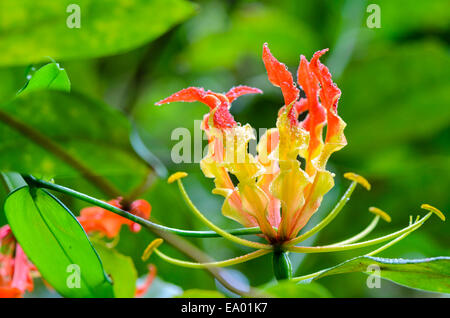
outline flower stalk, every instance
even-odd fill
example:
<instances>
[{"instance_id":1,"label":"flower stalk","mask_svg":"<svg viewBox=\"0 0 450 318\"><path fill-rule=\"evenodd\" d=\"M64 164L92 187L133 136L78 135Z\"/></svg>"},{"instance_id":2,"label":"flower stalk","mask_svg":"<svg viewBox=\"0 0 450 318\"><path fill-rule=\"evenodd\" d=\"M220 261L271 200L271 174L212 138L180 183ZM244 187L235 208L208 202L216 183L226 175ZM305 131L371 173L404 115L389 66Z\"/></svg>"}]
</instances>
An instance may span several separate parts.
<instances>
[{"instance_id":1,"label":"flower stalk","mask_svg":"<svg viewBox=\"0 0 450 318\"><path fill-rule=\"evenodd\" d=\"M273 267L274 275L277 280L282 280L291 279L292 277L292 267L288 252L279 250L275 250L273 253Z\"/></svg>"},{"instance_id":2,"label":"flower stalk","mask_svg":"<svg viewBox=\"0 0 450 318\"><path fill-rule=\"evenodd\" d=\"M34 177L30 175L23 175L25 181L31 186L49 189L75 198L117 214L146 228L167 232L181 236L187 237L206 238L222 237L214 231L194 231L177 229L158 224L142 218L101 200L97 199L85 194L69 188L43 180ZM242 228L227 230L231 235L249 235L260 234L261 230L257 227L250 228Z\"/></svg>"}]
</instances>

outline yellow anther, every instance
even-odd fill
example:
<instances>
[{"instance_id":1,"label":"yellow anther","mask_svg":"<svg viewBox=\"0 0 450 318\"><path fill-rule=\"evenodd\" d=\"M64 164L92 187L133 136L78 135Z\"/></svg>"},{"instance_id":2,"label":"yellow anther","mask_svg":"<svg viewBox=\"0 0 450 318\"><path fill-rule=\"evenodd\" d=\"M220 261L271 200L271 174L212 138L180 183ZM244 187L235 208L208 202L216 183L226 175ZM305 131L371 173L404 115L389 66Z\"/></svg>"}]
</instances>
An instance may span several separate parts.
<instances>
[{"instance_id":1,"label":"yellow anther","mask_svg":"<svg viewBox=\"0 0 450 318\"><path fill-rule=\"evenodd\" d=\"M441 211L434 207L428 204L422 204L421 207L423 209L430 211L434 213L443 221L445 221L445 216Z\"/></svg>"},{"instance_id":2,"label":"yellow anther","mask_svg":"<svg viewBox=\"0 0 450 318\"><path fill-rule=\"evenodd\" d=\"M168 183L172 183L178 180L179 179L183 178L189 175L185 172L177 172L168 177Z\"/></svg>"},{"instance_id":3,"label":"yellow anther","mask_svg":"<svg viewBox=\"0 0 450 318\"><path fill-rule=\"evenodd\" d=\"M344 178L345 178L358 183L364 187L368 190L372 189L370 184L365 178L361 176L351 172L348 172L344 174Z\"/></svg>"},{"instance_id":4,"label":"yellow anther","mask_svg":"<svg viewBox=\"0 0 450 318\"><path fill-rule=\"evenodd\" d=\"M369 211L379 216L387 222L391 222L391 218L388 213L376 207L369 207Z\"/></svg>"},{"instance_id":5,"label":"yellow anther","mask_svg":"<svg viewBox=\"0 0 450 318\"><path fill-rule=\"evenodd\" d=\"M144 261L146 261L151 255L154 251L156 249L164 242L163 239L159 238L157 238L150 243L145 250L141 258Z\"/></svg>"}]
</instances>

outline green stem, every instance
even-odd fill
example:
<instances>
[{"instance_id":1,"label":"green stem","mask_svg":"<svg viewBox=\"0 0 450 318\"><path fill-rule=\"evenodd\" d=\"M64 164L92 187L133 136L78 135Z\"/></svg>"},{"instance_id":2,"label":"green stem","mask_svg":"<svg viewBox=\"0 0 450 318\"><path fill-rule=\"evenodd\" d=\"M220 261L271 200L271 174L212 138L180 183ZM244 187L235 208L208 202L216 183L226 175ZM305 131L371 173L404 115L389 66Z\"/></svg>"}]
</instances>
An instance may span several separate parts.
<instances>
[{"instance_id":1,"label":"green stem","mask_svg":"<svg viewBox=\"0 0 450 318\"><path fill-rule=\"evenodd\" d=\"M173 233L181 236L190 237L210 238L215 237L219 237L222 236L213 231L193 231L176 229L157 224L145 219L141 218L126 211L111 205L105 202L76 191L66 187L35 178L29 175L24 176L24 178L28 183L35 186L52 190L74 197L83 201L100 207L124 217L149 229ZM236 235L246 235L259 234L261 233L260 228L256 227L251 228L242 228L229 230L226 232Z\"/></svg>"},{"instance_id":2,"label":"green stem","mask_svg":"<svg viewBox=\"0 0 450 318\"><path fill-rule=\"evenodd\" d=\"M274 251L273 256L273 267L274 275L277 280L281 280L290 279L292 278L292 268L288 252L282 251Z\"/></svg>"}]
</instances>

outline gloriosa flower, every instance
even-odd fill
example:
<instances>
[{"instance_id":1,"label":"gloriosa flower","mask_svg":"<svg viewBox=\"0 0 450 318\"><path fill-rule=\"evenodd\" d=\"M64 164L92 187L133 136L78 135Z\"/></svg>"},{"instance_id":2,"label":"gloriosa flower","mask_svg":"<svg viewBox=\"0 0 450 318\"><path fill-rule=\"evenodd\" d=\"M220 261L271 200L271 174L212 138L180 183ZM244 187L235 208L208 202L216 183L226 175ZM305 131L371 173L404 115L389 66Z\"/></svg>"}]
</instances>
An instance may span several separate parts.
<instances>
[{"instance_id":1,"label":"gloriosa flower","mask_svg":"<svg viewBox=\"0 0 450 318\"><path fill-rule=\"evenodd\" d=\"M254 157L248 151L248 142L255 138L252 127L248 124L242 126L235 121L229 110L232 102L236 97L250 93L262 93L259 89L243 86L235 87L225 94L220 94L194 87L187 88L157 103L157 105L177 101L193 102L198 100L211 108L210 113L205 116L202 127L209 139L208 155L201 161L201 169L207 177L214 178L215 186L213 193L225 196L222 213L247 227L258 226L270 242L283 242L294 238L317 210L324 196L334 185L333 174L326 170L326 163L331 154L347 145L343 131L346 123L337 115L337 105L341 92L333 82L329 70L318 60L327 50L316 52L309 63L302 54L296 80L306 94L306 98L299 98L300 92L287 68L272 55L266 43L263 49L263 60L271 83L281 88L284 99L284 105L280 110L275 128L269 130L261 137L257 148L258 156ZM300 122L297 117L304 112L308 113L305 119ZM233 184L230 173L238 179L237 187ZM327 124L327 132L324 140L322 131ZM306 164L302 167L298 157L303 158Z\"/></svg>"},{"instance_id":2,"label":"gloriosa flower","mask_svg":"<svg viewBox=\"0 0 450 318\"><path fill-rule=\"evenodd\" d=\"M0 298L15 298L22 297L25 291L32 292L34 287L33 280L33 273L37 273L37 271L32 263L28 259L21 247L16 241L8 224L0 228Z\"/></svg>"},{"instance_id":3,"label":"gloriosa flower","mask_svg":"<svg viewBox=\"0 0 450 318\"><path fill-rule=\"evenodd\" d=\"M139 232L142 227L138 224L133 222L123 217L99 207L88 207L81 210L78 220L88 234L90 233L97 232L109 238L115 238L119 233L122 225L128 225L131 231L135 232ZM144 199L133 201L130 205L129 212L142 218L147 219L150 217L151 209L151 205ZM125 208L121 205L122 198L119 198L108 201L109 204L121 209Z\"/></svg>"},{"instance_id":4,"label":"gloriosa flower","mask_svg":"<svg viewBox=\"0 0 450 318\"><path fill-rule=\"evenodd\" d=\"M327 49L316 52L309 62L302 54L297 72L297 82L304 92L305 97L300 97L300 91L287 68L272 55L266 43L263 48L263 59L270 82L281 89L285 103L279 110L275 128L267 130L257 144L257 156L253 156L248 149L249 141L256 138L250 124L241 125L235 121L229 110L234 99L245 94L262 92L258 89L245 86L234 87L227 94L220 94L194 87L184 89L160 101L156 105L180 101L189 102L200 101L210 108L201 125L208 138L208 152L199 164L205 176L214 179L215 185L213 193L225 196L222 214L244 225L247 229L224 230L211 222L199 211L187 194L181 179L188 175L184 172L176 172L168 178L169 183L177 181L183 198L195 216L218 235L236 243L256 249L251 253L223 261L203 263L188 262L172 258L157 249L164 241L158 238L149 244L143 255L145 261L153 252L166 261L181 266L192 268L208 268L212 266L228 266L248 261L272 252L274 272L277 279L293 278L288 253L318 253L342 251L367 247L389 241L382 246L364 255L373 256L396 243L423 225L426 220L435 214L444 221L445 217L441 211L427 204L422 204L422 208L429 211L424 217L410 218L409 226L387 235L366 241L360 241L373 230L381 218L390 223L390 216L378 208L370 206L369 211L375 215L371 223L359 233L343 241L321 246L296 246L323 229L340 213L358 184L370 191L370 184L365 178L353 173L345 173L344 177L352 181L342 197L324 219L309 230L299 235L299 231L303 228L318 209L324 196L334 185L334 174L326 169L327 162L333 153L343 148L347 143L344 134L345 123L336 112L341 91L332 80L329 70L319 61ZM243 239L239 235L262 233L269 244ZM293 279L299 281L316 276L318 272ZM299 120L300 115L304 116L303 120ZM232 177L238 180L236 185Z\"/></svg>"}]
</instances>

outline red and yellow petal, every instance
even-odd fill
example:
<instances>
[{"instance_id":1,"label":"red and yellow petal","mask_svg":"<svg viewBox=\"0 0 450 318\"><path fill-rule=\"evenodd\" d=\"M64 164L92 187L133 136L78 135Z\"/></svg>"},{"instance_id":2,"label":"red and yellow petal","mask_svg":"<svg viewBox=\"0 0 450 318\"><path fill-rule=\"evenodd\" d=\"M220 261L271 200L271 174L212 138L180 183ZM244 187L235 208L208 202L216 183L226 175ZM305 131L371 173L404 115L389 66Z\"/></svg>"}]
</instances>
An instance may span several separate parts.
<instances>
[{"instance_id":1,"label":"red and yellow petal","mask_svg":"<svg viewBox=\"0 0 450 318\"><path fill-rule=\"evenodd\" d=\"M286 65L278 61L271 53L266 42L263 47L263 59L268 76L269 80L273 85L281 88L284 97L285 105L290 105L298 99L299 95L299 91L295 84L291 73L287 69Z\"/></svg>"},{"instance_id":2,"label":"red and yellow petal","mask_svg":"<svg viewBox=\"0 0 450 318\"><path fill-rule=\"evenodd\" d=\"M241 85L242 86L238 86L234 87L228 91L225 95L228 99L231 104L236 98L237 98L243 95L250 94L261 94L263 93L260 89Z\"/></svg>"},{"instance_id":3,"label":"red and yellow petal","mask_svg":"<svg viewBox=\"0 0 450 318\"><path fill-rule=\"evenodd\" d=\"M326 111L319 102L318 98L319 86L319 82L315 75L312 72L310 68L310 64L302 54L297 74L297 80L299 84L305 92L307 101L305 103L302 107L308 110L308 114L306 118L302 123L303 128L307 130L310 134L310 138L308 150L308 156L307 160L309 161L316 157L320 152L323 144L322 137L322 131L326 121Z\"/></svg>"}]
</instances>

